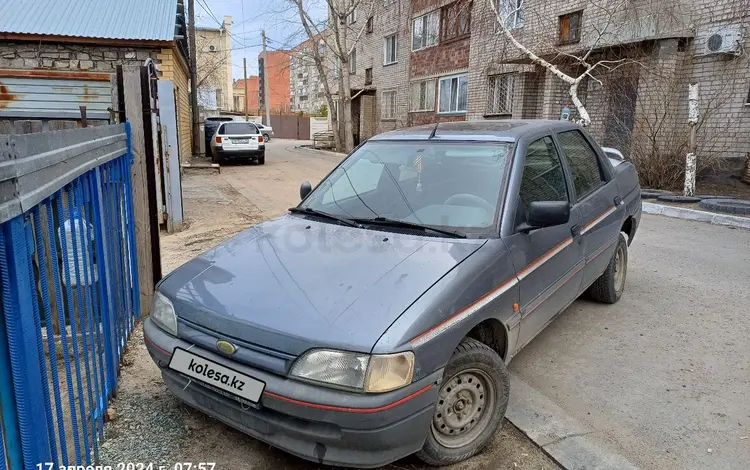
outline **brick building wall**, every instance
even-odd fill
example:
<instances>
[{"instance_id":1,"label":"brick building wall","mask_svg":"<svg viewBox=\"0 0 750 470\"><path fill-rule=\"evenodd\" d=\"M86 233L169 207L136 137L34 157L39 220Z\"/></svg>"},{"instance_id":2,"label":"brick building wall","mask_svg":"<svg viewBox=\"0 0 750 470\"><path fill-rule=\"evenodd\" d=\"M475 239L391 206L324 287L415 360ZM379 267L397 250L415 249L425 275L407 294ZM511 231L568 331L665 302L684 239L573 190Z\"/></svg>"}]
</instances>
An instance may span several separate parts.
<instances>
[{"instance_id":1,"label":"brick building wall","mask_svg":"<svg viewBox=\"0 0 750 470\"><path fill-rule=\"evenodd\" d=\"M245 90L244 79L237 80L233 85L233 91L235 98L239 97L239 102L245 97L245 107L239 106L234 106L236 112L237 111L243 112L246 108L250 114L254 114L259 113L259 76L249 76L247 80L248 81L247 90L247 96L245 96ZM238 101L236 98L234 102Z\"/></svg>"},{"instance_id":2,"label":"brick building wall","mask_svg":"<svg viewBox=\"0 0 750 470\"><path fill-rule=\"evenodd\" d=\"M32 42L2 41L0 45L0 68L25 69L40 69L113 72L116 65L142 65L147 58L156 59L160 49L156 48L104 47L85 45L45 43Z\"/></svg>"},{"instance_id":3,"label":"brick building wall","mask_svg":"<svg viewBox=\"0 0 750 470\"><path fill-rule=\"evenodd\" d=\"M266 60L267 62L266 68L268 77L261 76L260 83L260 95L264 94L263 85L263 80L268 80L268 91L270 96L269 103L269 107L272 113L278 113L290 111L290 51L268 51ZM259 54L259 66L264 53Z\"/></svg>"}]
</instances>

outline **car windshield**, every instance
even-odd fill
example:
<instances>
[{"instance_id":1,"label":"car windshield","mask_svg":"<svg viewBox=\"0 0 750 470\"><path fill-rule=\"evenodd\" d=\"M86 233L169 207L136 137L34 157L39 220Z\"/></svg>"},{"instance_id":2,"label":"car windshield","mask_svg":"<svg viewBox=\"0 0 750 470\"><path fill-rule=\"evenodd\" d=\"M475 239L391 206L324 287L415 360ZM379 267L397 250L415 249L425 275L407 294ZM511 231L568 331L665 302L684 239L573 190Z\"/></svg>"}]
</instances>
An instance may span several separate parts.
<instances>
[{"instance_id":1,"label":"car windshield","mask_svg":"<svg viewBox=\"0 0 750 470\"><path fill-rule=\"evenodd\" d=\"M383 142L367 142L324 179L300 206L349 219L366 219L381 218L430 226L456 229L467 232L484 232L495 223L501 187L513 143Z\"/></svg>"},{"instance_id":2,"label":"car windshield","mask_svg":"<svg viewBox=\"0 0 750 470\"><path fill-rule=\"evenodd\" d=\"M257 133L257 128L253 124L245 123L228 123L224 124L219 133L227 135L246 134L253 134Z\"/></svg>"}]
</instances>

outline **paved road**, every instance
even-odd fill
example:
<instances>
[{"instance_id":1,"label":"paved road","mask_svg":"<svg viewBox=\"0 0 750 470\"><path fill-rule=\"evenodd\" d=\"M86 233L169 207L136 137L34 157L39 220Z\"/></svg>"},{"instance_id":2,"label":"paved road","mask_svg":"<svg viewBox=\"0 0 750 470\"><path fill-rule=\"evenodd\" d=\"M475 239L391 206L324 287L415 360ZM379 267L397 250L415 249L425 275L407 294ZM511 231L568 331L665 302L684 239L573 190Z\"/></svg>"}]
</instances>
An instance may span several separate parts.
<instances>
[{"instance_id":1,"label":"paved road","mask_svg":"<svg viewBox=\"0 0 750 470\"><path fill-rule=\"evenodd\" d=\"M619 304L608 306L578 300L513 360L510 370L591 430L592 437L642 468L675 469L698 468L750 468L750 394L750 232L695 222L644 215L642 226L631 247L626 291Z\"/></svg>"},{"instance_id":2,"label":"paved road","mask_svg":"<svg viewBox=\"0 0 750 470\"><path fill-rule=\"evenodd\" d=\"M631 248L626 293L616 306L606 306L582 300L576 302L511 362L512 373L559 407L571 418L583 424L592 440L643 468L750 468L750 439L744 439L750 432L750 232L704 224L644 215L641 228ZM297 203L299 183L308 179L314 186L339 160L338 156L295 150L291 141L274 140L269 146L265 166L233 166L222 169L222 177L270 218Z\"/></svg>"}]
</instances>

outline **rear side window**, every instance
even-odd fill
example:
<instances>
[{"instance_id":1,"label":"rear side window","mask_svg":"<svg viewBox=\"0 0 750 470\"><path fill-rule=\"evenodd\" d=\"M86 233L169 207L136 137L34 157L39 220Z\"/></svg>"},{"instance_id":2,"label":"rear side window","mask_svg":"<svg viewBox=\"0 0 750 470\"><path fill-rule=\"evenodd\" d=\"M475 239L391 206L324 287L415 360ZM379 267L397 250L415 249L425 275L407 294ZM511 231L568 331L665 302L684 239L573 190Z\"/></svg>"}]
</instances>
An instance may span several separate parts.
<instances>
[{"instance_id":1,"label":"rear side window","mask_svg":"<svg viewBox=\"0 0 750 470\"><path fill-rule=\"evenodd\" d=\"M605 181L596 153L581 132L577 130L573 130L560 133L559 137L566 160L570 168L577 197L579 200L587 195Z\"/></svg>"},{"instance_id":2,"label":"rear side window","mask_svg":"<svg viewBox=\"0 0 750 470\"><path fill-rule=\"evenodd\" d=\"M545 137L530 144L527 150L520 191L521 202L527 207L530 203L538 201L567 201L568 197L564 174L560 160L551 137Z\"/></svg>"},{"instance_id":3,"label":"rear side window","mask_svg":"<svg viewBox=\"0 0 750 470\"><path fill-rule=\"evenodd\" d=\"M247 123L226 123L228 124L223 124L219 131L219 134L228 135L257 134L258 132L257 128L253 124Z\"/></svg>"}]
</instances>

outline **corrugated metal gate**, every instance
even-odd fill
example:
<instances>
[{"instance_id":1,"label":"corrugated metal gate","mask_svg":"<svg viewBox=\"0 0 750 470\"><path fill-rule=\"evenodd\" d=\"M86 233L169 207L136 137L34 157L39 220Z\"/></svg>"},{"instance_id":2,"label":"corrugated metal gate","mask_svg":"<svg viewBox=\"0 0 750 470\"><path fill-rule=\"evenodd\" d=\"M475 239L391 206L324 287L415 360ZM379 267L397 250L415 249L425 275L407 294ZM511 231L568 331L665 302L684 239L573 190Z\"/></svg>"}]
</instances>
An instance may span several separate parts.
<instances>
[{"instance_id":1,"label":"corrugated metal gate","mask_svg":"<svg viewBox=\"0 0 750 470\"><path fill-rule=\"evenodd\" d=\"M109 119L112 104L110 74L104 73L68 73L56 71L0 70L0 117L59 119L80 119L80 106L86 106L87 119Z\"/></svg>"},{"instance_id":2,"label":"corrugated metal gate","mask_svg":"<svg viewBox=\"0 0 750 470\"><path fill-rule=\"evenodd\" d=\"M24 135L0 135L0 371L0 470L38 469L40 465L87 465L97 462L107 401L116 387L119 360L129 334L140 314L131 175L130 124L108 126Z\"/></svg>"},{"instance_id":3,"label":"corrugated metal gate","mask_svg":"<svg viewBox=\"0 0 750 470\"><path fill-rule=\"evenodd\" d=\"M310 118L301 116L291 115L271 115L271 126L273 129L275 138L306 140L310 139Z\"/></svg>"}]
</instances>

